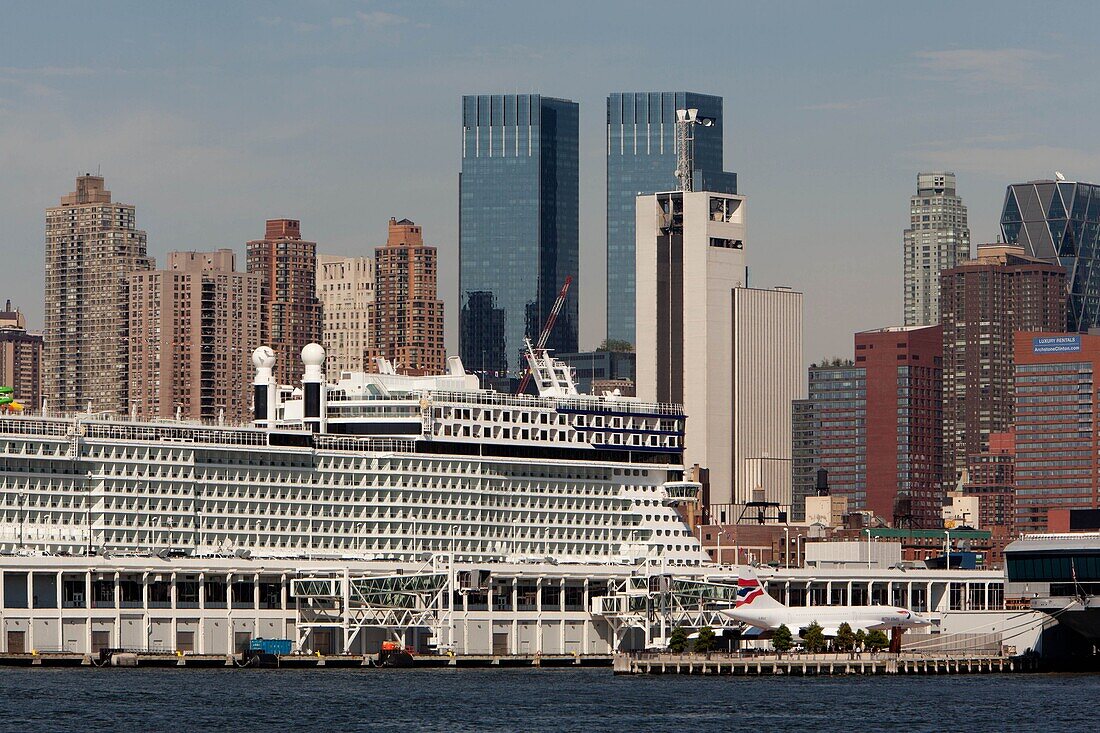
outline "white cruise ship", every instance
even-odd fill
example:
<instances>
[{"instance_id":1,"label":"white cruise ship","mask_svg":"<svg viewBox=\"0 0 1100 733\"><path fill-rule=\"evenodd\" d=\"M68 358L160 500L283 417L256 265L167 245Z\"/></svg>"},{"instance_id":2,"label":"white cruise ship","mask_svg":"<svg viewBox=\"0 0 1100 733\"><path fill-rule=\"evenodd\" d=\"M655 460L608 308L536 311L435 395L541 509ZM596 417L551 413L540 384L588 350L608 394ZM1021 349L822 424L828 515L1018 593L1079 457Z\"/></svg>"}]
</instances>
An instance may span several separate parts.
<instances>
[{"instance_id":1,"label":"white cruise ship","mask_svg":"<svg viewBox=\"0 0 1100 733\"><path fill-rule=\"evenodd\" d=\"M443 553L468 562L634 563L654 559L671 566L697 565L706 559L683 517L698 500L699 484L686 480L682 458L685 415L679 405L645 403L616 395L578 395L569 368L545 354L528 353L540 396L516 396L483 389L454 357L445 376L403 376L382 360L379 374L343 373L330 382L324 373L324 349L313 343L303 350L304 375L301 386L276 385L271 377L275 355L266 347L255 350L254 424L239 427L170 421L139 422L103 415L51 416L11 415L0 418L0 553L91 555L140 552L200 556L241 553L257 558L299 556L407 561Z\"/></svg>"}]
</instances>

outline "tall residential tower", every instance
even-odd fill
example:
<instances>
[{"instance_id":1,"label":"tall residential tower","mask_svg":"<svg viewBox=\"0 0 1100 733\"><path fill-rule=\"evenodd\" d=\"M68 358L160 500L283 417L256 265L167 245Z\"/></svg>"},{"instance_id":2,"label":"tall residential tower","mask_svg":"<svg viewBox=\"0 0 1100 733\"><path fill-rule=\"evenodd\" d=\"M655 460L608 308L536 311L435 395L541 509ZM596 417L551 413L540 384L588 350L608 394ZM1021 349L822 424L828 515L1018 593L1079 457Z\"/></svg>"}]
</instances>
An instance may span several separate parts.
<instances>
[{"instance_id":1,"label":"tall residential tower","mask_svg":"<svg viewBox=\"0 0 1100 733\"><path fill-rule=\"evenodd\" d=\"M846 497L849 509L869 511L896 526L931 528L942 526L941 513L942 495L942 329L935 327L891 327L855 333L855 360L809 367L809 399L794 402L794 515L804 519L800 506L814 493L816 470L826 469L831 493Z\"/></svg>"},{"instance_id":2,"label":"tall residential tower","mask_svg":"<svg viewBox=\"0 0 1100 733\"><path fill-rule=\"evenodd\" d=\"M1051 510L1081 509L1096 512L1100 504L1100 373L1100 335L1050 332L1020 332L1015 335L1015 360L1016 423L1014 477L1014 529L1020 533L1056 531L1047 523Z\"/></svg>"},{"instance_id":3,"label":"tall residential tower","mask_svg":"<svg viewBox=\"0 0 1100 733\"><path fill-rule=\"evenodd\" d=\"M299 220L275 219L266 222L264 239L247 242L247 272L259 276L261 286L260 343L270 346L276 354L275 377L280 384L293 384L300 380L300 354L305 345L321 341L323 337L322 308L316 293L316 243L302 240Z\"/></svg>"},{"instance_id":4,"label":"tall residential tower","mask_svg":"<svg viewBox=\"0 0 1100 733\"><path fill-rule=\"evenodd\" d=\"M41 333L27 332L24 314L17 309L13 309L9 299L0 315L0 385L11 387L14 391L13 398L22 405L35 410L40 409L42 398L42 369L43 337Z\"/></svg>"},{"instance_id":5,"label":"tall residential tower","mask_svg":"<svg viewBox=\"0 0 1100 733\"><path fill-rule=\"evenodd\" d=\"M936 325L940 322L940 273L970 259L970 236L967 219L967 209L956 192L956 175L949 172L918 173L917 193L910 200L910 226L904 231L904 321L906 326L921 326Z\"/></svg>"},{"instance_id":6,"label":"tall residential tower","mask_svg":"<svg viewBox=\"0 0 1100 733\"><path fill-rule=\"evenodd\" d=\"M416 375L442 374L447 363L444 342L444 305L437 295L437 249L424 244L421 227L408 219L397 220L391 217L386 245L376 249L376 282L373 337L368 356L380 356L391 360L401 373Z\"/></svg>"},{"instance_id":7,"label":"tall residential tower","mask_svg":"<svg viewBox=\"0 0 1100 733\"><path fill-rule=\"evenodd\" d=\"M248 395L252 372L250 354L259 342L260 283L258 275L235 272L235 253L227 248L212 252L169 252L166 269L134 272L129 275L129 389L135 415L142 419L171 418L178 412L182 418L208 420L223 419L233 423L247 423L252 413Z\"/></svg>"},{"instance_id":8,"label":"tall residential tower","mask_svg":"<svg viewBox=\"0 0 1100 733\"><path fill-rule=\"evenodd\" d=\"M529 94L464 96L462 102L462 168L460 182L460 353L467 369L499 376L517 375L525 364L521 359L524 337L536 339L567 276L575 279L547 347L560 352L577 352L579 251L578 106L575 102Z\"/></svg>"},{"instance_id":9,"label":"tall residential tower","mask_svg":"<svg viewBox=\"0 0 1100 733\"><path fill-rule=\"evenodd\" d=\"M692 108L698 109L698 118L707 122L694 128L694 189L737 194L736 174L723 172L723 101L721 97L682 91L612 93L607 99L606 217L607 301L607 338L635 343L635 202L637 195L677 189L676 110Z\"/></svg>"},{"instance_id":10,"label":"tall residential tower","mask_svg":"<svg viewBox=\"0 0 1100 733\"><path fill-rule=\"evenodd\" d=\"M331 373L366 371L365 354L373 341L373 312L375 300L375 263L373 257L350 257L320 254L317 258L317 294L322 303L323 319L323 345L326 351L326 368Z\"/></svg>"},{"instance_id":11,"label":"tall residential tower","mask_svg":"<svg viewBox=\"0 0 1100 733\"><path fill-rule=\"evenodd\" d=\"M135 206L113 202L101 176L84 175L77 178L75 191L62 197L59 205L46 210L45 317L45 367L44 392L50 411L71 412L87 410L129 413L128 364L127 273L151 269L153 264L146 251L146 233L135 228Z\"/></svg>"},{"instance_id":12,"label":"tall residential tower","mask_svg":"<svg viewBox=\"0 0 1100 733\"><path fill-rule=\"evenodd\" d=\"M942 272L943 378L943 446L945 486L953 489L966 467L968 458L989 448L990 434L1006 432L1013 422L1014 334L1019 331L1058 331L1065 322L1065 268L1025 256L1022 248L1011 244L978 245L976 258Z\"/></svg>"}]
</instances>

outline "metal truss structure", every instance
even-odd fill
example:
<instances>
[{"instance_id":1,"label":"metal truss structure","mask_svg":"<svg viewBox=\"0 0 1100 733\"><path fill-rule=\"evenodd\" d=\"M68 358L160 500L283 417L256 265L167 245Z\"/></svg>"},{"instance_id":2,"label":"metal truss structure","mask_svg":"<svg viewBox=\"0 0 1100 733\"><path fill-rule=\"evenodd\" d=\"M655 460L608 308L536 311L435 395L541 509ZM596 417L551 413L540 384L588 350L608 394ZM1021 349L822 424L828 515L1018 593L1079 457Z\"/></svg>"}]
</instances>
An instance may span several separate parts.
<instances>
[{"instance_id":1,"label":"metal truss structure","mask_svg":"<svg viewBox=\"0 0 1100 733\"><path fill-rule=\"evenodd\" d=\"M641 630L646 647L665 644L672 630L679 626L698 629L704 626L715 628L740 628L741 624L720 612L735 605L737 584L678 577L664 572L654 572L646 565L640 573L609 584L608 595L593 599L593 614L606 620L611 627L615 648L619 648L630 630Z\"/></svg>"},{"instance_id":2,"label":"metal truss structure","mask_svg":"<svg viewBox=\"0 0 1100 733\"><path fill-rule=\"evenodd\" d=\"M452 565L448 557L435 556L416 572L405 574L378 575L354 574L345 569L328 572L312 572L293 579L292 586L298 609L297 637L296 650L303 649L311 633L318 629L342 629L342 653L347 654L362 630L370 628L382 629L396 640L403 643L405 630L427 627L435 639L451 644L450 633L453 610L451 606Z\"/></svg>"}]
</instances>

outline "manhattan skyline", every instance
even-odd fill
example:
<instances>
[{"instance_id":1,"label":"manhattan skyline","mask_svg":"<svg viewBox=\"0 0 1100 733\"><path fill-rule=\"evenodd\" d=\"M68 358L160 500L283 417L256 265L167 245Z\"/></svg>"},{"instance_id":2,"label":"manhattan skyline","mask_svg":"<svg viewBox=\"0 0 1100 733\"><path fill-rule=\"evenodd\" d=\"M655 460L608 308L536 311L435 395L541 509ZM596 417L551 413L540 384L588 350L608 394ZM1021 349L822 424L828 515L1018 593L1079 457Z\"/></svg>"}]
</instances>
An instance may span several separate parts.
<instances>
[{"instance_id":1,"label":"manhattan skyline","mask_svg":"<svg viewBox=\"0 0 1100 733\"><path fill-rule=\"evenodd\" d=\"M108 4L101 9L73 8L57 19L51 9L26 8L10 20L0 56L0 209L5 294L27 314L29 327L42 329L43 210L69 188L76 173L101 170L118 201L134 205L158 262L171 250L233 248L240 258L260 219L298 218L324 254L366 255L383 242L382 223L394 215L423 223L440 249L440 294L446 303L448 353L457 353L459 123L462 94L490 92L536 93L572 99L580 104L580 347L593 348L603 338L605 297L604 146L606 96L624 90L685 89L724 97L725 167L739 175L739 191L749 199L747 235L753 286L788 285L806 293L806 360L846 353L853 331L902 323L901 247L913 177L920 170L953 170L968 207L973 243L996 241L1005 186L1062 172L1071 180L1100 180L1100 159L1081 123L1098 103L1082 66L1094 53L1083 30L1098 12L1085 4L1020 26L1009 3L996 15L986 7L882 8L863 2L822 9L806 3L765 10L718 3L697 3L695 14L710 18L681 41L661 15L634 4L532 6L331 2L316 4L246 4L226 9L148 8ZM1066 31L1065 13L1079 20Z\"/></svg>"}]
</instances>

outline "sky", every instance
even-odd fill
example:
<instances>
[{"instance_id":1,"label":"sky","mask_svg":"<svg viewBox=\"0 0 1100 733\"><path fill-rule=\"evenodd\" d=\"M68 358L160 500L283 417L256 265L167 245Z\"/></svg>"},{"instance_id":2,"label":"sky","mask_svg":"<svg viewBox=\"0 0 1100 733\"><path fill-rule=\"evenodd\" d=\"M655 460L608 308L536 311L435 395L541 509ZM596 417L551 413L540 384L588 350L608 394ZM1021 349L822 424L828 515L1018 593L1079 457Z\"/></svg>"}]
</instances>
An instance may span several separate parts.
<instances>
[{"instance_id":1,"label":"sky","mask_svg":"<svg viewBox=\"0 0 1100 733\"><path fill-rule=\"evenodd\" d=\"M235 248L243 270L244 242L262 236L265 218L294 217L323 253L367 255L384 242L389 217L411 218L440 250L440 289L447 306L447 350L457 352L458 179L462 94L536 92L580 103L581 348L594 348L604 337L605 267L605 99L611 91L690 90L724 96L726 169L737 172L740 192L748 197L746 251L753 286L786 285L805 292L805 360L852 355L852 332L901 323L902 236L918 170L953 170L969 214L973 243L995 241L1006 184L1064 173L1069 180L1099 180L1100 54L1094 41L1100 5L1062 2L1055 9L1023 2L661 2L602 0L598 2L360 2L20 3L3 1L0 11L0 295L25 311L30 328L43 327L44 210L73 188L78 173L99 170L116 200L137 205L137 225L148 232L149 252L162 263L168 250Z\"/></svg>"}]
</instances>

